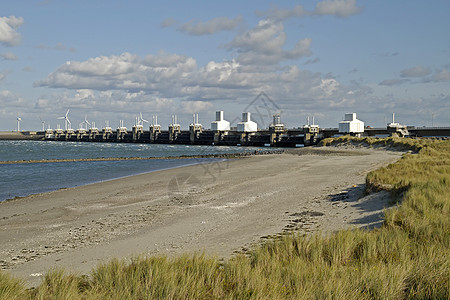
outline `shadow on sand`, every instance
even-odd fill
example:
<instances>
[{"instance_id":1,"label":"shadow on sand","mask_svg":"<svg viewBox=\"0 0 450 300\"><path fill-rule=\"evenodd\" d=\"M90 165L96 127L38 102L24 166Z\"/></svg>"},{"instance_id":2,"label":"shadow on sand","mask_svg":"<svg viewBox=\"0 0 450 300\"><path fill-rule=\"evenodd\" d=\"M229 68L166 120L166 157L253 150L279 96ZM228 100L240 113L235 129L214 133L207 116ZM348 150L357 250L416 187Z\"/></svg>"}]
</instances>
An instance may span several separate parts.
<instances>
[{"instance_id":1,"label":"shadow on sand","mask_svg":"<svg viewBox=\"0 0 450 300\"><path fill-rule=\"evenodd\" d=\"M338 207L345 207L349 206L356 210L357 214L357 217L351 219L349 223L355 225L358 227L371 229L380 227L384 221L384 210L389 207L390 195L388 191L382 191L366 195L364 193L365 187L364 183L359 185L355 185L347 190L337 194L330 195L328 200Z\"/></svg>"}]
</instances>

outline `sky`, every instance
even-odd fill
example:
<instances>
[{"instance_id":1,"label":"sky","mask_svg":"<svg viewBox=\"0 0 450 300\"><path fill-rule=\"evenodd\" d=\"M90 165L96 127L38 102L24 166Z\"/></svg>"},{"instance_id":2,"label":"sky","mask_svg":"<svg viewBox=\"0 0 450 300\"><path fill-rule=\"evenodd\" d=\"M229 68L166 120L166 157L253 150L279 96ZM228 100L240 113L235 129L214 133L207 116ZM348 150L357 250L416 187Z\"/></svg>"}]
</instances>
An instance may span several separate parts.
<instances>
[{"instance_id":1,"label":"sky","mask_svg":"<svg viewBox=\"0 0 450 300\"><path fill-rule=\"evenodd\" d=\"M223 110L225 118L235 126L243 111L249 111L260 128L268 128L273 113L280 113L282 122L289 128L303 126L312 116L320 127L336 127L346 113L353 112L368 126L385 127L395 112L395 122L416 126L450 126L450 1L446 0L378 0L269 1L263 0L229 1L132 1L7 0L0 3L0 130L17 130L17 117L21 117L20 130L39 130L43 127L64 128L64 120L59 119L70 109L68 116L74 129L81 127L85 117L101 129L107 122L115 129L121 119L129 129L139 114L151 122L153 115L157 115L159 124L166 129L175 113L182 128L187 129L194 113L198 113L200 124L209 129L217 110Z\"/></svg>"}]
</instances>

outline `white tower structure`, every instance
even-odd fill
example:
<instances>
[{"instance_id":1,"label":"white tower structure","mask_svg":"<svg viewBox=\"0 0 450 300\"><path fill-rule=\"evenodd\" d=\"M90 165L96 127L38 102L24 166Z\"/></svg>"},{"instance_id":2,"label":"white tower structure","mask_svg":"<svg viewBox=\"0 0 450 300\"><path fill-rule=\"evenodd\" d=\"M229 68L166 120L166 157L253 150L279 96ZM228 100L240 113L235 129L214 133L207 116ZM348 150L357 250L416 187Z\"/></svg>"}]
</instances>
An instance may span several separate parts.
<instances>
[{"instance_id":1,"label":"white tower structure","mask_svg":"<svg viewBox=\"0 0 450 300\"><path fill-rule=\"evenodd\" d=\"M189 125L190 131L199 131L201 132L203 128L202 129L202 124L199 123L199 115L197 114L193 114L193 123Z\"/></svg>"},{"instance_id":2,"label":"white tower structure","mask_svg":"<svg viewBox=\"0 0 450 300\"><path fill-rule=\"evenodd\" d=\"M273 121L271 125L270 123L269 130L277 132L283 132L285 127L283 123L281 123L281 115L278 113L273 115Z\"/></svg>"},{"instance_id":3,"label":"white tower structure","mask_svg":"<svg viewBox=\"0 0 450 300\"><path fill-rule=\"evenodd\" d=\"M402 125L399 123L395 122L395 113L393 113L392 116L392 122L388 123L387 125L387 129L391 136L399 136L401 137L410 135L406 125Z\"/></svg>"},{"instance_id":4,"label":"white tower structure","mask_svg":"<svg viewBox=\"0 0 450 300\"><path fill-rule=\"evenodd\" d=\"M399 127L400 125L400 124L395 122L395 113L392 113L392 122L388 123L387 126L388 127Z\"/></svg>"},{"instance_id":5,"label":"white tower structure","mask_svg":"<svg viewBox=\"0 0 450 300\"><path fill-rule=\"evenodd\" d=\"M251 113L249 112L245 112L243 113L242 114L242 122L239 122L237 125L237 131L240 132L257 132L257 123L252 121L251 120Z\"/></svg>"},{"instance_id":6,"label":"white tower structure","mask_svg":"<svg viewBox=\"0 0 450 300\"><path fill-rule=\"evenodd\" d=\"M150 126L150 130L153 134L155 132L159 132L161 131L161 127L158 123L158 120L157 115L153 115L152 118L152 124Z\"/></svg>"},{"instance_id":7,"label":"white tower structure","mask_svg":"<svg viewBox=\"0 0 450 300\"><path fill-rule=\"evenodd\" d=\"M193 114L193 122L194 123L190 124L195 126L198 125L202 126L201 125L199 122L199 115L197 114Z\"/></svg>"},{"instance_id":8,"label":"white tower structure","mask_svg":"<svg viewBox=\"0 0 450 300\"><path fill-rule=\"evenodd\" d=\"M364 132L364 122L356 118L356 113L346 113L343 121L339 122L339 133L359 134Z\"/></svg>"},{"instance_id":9,"label":"white tower structure","mask_svg":"<svg viewBox=\"0 0 450 300\"><path fill-rule=\"evenodd\" d=\"M20 122L22 121L21 116L20 118L18 114L17 116L17 120L16 118L17 122L17 132L20 132Z\"/></svg>"},{"instance_id":10,"label":"white tower structure","mask_svg":"<svg viewBox=\"0 0 450 300\"><path fill-rule=\"evenodd\" d=\"M224 120L224 112L222 111L216 111L216 120L212 122L211 123L211 129L214 131L229 131L230 129L230 122Z\"/></svg>"},{"instance_id":11,"label":"white tower structure","mask_svg":"<svg viewBox=\"0 0 450 300\"><path fill-rule=\"evenodd\" d=\"M173 123L169 124L169 131L173 132L177 131L177 132L181 131L181 127L180 124L177 123L177 115L172 115L172 122Z\"/></svg>"}]
</instances>

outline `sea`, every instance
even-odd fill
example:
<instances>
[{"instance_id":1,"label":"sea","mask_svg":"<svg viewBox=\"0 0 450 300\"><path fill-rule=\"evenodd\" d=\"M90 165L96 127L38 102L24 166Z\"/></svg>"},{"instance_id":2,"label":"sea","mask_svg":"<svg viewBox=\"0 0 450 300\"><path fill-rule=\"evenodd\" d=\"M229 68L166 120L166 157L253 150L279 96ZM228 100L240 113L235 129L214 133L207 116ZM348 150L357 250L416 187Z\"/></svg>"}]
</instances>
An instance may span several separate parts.
<instances>
[{"instance_id":1,"label":"sea","mask_svg":"<svg viewBox=\"0 0 450 300\"><path fill-rule=\"evenodd\" d=\"M51 191L115 179L160 170L223 160L216 158L172 159L171 157L217 154L227 154L276 150L268 147L215 146L146 144L118 143L93 143L71 142L37 141L0 141L0 161L72 159L119 158L142 157L158 157L162 159L141 160L54 162L15 164L0 164L0 201Z\"/></svg>"}]
</instances>

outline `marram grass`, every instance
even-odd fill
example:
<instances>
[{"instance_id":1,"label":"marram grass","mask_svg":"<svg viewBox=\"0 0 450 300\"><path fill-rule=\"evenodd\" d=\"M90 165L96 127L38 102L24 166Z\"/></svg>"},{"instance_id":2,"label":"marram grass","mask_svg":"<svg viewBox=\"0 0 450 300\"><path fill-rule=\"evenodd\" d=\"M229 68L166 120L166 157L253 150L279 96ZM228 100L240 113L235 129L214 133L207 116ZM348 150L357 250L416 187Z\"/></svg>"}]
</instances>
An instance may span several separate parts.
<instances>
[{"instance_id":1,"label":"marram grass","mask_svg":"<svg viewBox=\"0 0 450 300\"><path fill-rule=\"evenodd\" d=\"M412 151L397 162L367 174L366 187L368 192L383 189L391 190L395 206L387 210L385 225L376 230L346 230L327 235L318 234L306 236L292 235L269 241L246 254L238 255L226 262L201 254L186 255L170 258L164 256L135 258L130 263L115 259L94 269L89 276L77 276L58 270L50 271L35 290L26 290L21 282L4 273L0 274L0 299L450 299L450 293L450 141L415 140L407 139L357 139L345 138L323 140L323 145L352 144Z\"/></svg>"},{"instance_id":2,"label":"marram grass","mask_svg":"<svg viewBox=\"0 0 450 300\"><path fill-rule=\"evenodd\" d=\"M19 299L26 299L27 295L25 288L23 284L24 283L19 280L14 278L7 274L0 272L0 299L12 299L10 300Z\"/></svg>"}]
</instances>

